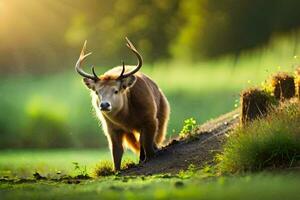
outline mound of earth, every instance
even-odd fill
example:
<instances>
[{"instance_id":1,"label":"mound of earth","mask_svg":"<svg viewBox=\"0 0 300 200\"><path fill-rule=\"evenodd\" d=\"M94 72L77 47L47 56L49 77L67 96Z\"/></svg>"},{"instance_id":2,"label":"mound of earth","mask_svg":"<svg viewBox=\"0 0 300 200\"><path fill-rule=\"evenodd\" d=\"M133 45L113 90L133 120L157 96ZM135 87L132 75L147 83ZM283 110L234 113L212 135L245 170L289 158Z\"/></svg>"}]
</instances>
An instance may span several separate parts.
<instances>
[{"instance_id":1,"label":"mound of earth","mask_svg":"<svg viewBox=\"0 0 300 200\"><path fill-rule=\"evenodd\" d=\"M181 170L187 169L190 164L194 165L198 168L200 168L207 164L212 163L214 155L222 150L222 145L227 133L233 129L239 122L239 114L237 110L229 113L221 116L219 118L209 121L204 124L200 126L191 134L186 137L182 138L176 138L172 140L158 152L158 155L153 159L147 162L127 169L122 171L120 175L149 175L161 173L170 173L172 174L177 173Z\"/></svg>"}]
</instances>

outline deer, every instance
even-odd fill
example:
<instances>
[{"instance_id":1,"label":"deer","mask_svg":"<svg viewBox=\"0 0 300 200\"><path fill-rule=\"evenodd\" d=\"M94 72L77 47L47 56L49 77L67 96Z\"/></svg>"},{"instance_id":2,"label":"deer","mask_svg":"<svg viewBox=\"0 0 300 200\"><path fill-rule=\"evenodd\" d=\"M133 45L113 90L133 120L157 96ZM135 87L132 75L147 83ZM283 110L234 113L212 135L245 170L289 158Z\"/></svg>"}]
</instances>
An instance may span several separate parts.
<instances>
[{"instance_id":1,"label":"deer","mask_svg":"<svg viewBox=\"0 0 300 200\"><path fill-rule=\"evenodd\" d=\"M156 83L150 77L139 71L142 67L143 61L142 57L130 40L126 37L126 44L129 49L137 58L138 64L134 66L125 65L123 60L122 65L115 67L107 71L102 75L98 76L93 65L91 68L92 73L88 73L83 70L82 63L92 52L85 54L87 41L85 41L78 60L75 66L76 72L83 77L83 82L91 92L92 104L97 116L101 123L103 131L107 139L111 153L114 167L114 171L120 171L124 148L128 148L138 155L140 163L144 163L154 158L157 154L165 138L170 111L170 107L166 97Z\"/></svg>"}]
</instances>

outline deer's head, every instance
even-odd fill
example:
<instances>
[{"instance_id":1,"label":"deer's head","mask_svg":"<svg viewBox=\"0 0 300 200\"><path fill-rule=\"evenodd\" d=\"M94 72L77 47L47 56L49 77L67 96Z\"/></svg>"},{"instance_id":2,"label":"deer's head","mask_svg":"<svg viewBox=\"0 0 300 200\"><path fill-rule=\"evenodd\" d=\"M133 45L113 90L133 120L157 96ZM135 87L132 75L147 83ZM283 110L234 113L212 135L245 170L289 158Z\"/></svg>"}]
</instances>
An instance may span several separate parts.
<instances>
[{"instance_id":1,"label":"deer's head","mask_svg":"<svg viewBox=\"0 0 300 200\"><path fill-rule=\"evenodd\" d=\"M82 66L81 66L86 57L92 54L90 53L85 54L86 46L86 40L84 44L78 60L75 66L75 70L82 76L84 77L83 80L86 86L96 94L98 98L98 106L100 110L107 113L112 112L117 112L122 109L126 100L126 91L135 84L137 78L134 74L139 71L142 66L142 58L140 54L129 40L130 39L126 38L127 43L127 47L135 54L138 60L138 64L131 70L127 70L126 71L124 61L121 67L117 67L112 69L108 71L104 74L100 76L97 75L93 66L92 69L92 74L83 71Z\"/></svg>"}]
</instances>

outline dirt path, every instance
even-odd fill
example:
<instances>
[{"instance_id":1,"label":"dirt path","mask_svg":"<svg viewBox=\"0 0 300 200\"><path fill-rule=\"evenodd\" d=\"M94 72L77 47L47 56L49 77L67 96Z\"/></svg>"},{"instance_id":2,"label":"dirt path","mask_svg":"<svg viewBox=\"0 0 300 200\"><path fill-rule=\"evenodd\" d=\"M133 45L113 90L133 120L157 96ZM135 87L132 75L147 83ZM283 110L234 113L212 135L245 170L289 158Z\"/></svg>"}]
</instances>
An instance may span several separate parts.
<instances>
[{"instance_id":1,"label":"dirt path","mask_svg":"<svg viewBox=\"0 0 300 200\"><path fill-rule=\"evenodd\" d=\"M214 154L221 150L225 135L227 133L236 125L238 124L239 118L237 110L233 112L223 115L216 119L208 122L197 128L192 136L186 138L178 139L174 139L167 145L161 149L158 156L152 160L144 164L141 164L135 167L125 170L120 174L125 175L148 175L160 173L176 173L183 169L187 169L190 164L193 164L197 167L201 167L206 164L212 162Z\"/></svg>"}]
</instances>

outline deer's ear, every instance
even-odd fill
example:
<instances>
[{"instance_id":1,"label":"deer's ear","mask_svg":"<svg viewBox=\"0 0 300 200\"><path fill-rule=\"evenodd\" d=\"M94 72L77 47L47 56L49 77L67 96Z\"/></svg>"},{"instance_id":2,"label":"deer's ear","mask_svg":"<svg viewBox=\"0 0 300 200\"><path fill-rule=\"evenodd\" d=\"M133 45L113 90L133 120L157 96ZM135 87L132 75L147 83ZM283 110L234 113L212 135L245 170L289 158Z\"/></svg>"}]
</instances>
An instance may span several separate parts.
<instances>
[{"instance_id":1,"label":"deer's ear","mask_svg":"<svg viewBox=\"0 0 300 200\"><path fill-rule=\"evenodd\" d=\"M133 86L135 83L137 79L136 76L132 75L128 77L124 79L123 78L121 85L123 89L125 89Z\"/></svg>"},{"instance_id":2,"label":"deer's ear","mask_svg":"<svg viewBox=\"0 0 300 200\"><path fill-rule=\"evenodd\" d=\"M86 85L88 89L95 90L95 83L97 83L93 80L88 78L83 78L83 81L85 85Z\"/></svg>"}]
</instances>

